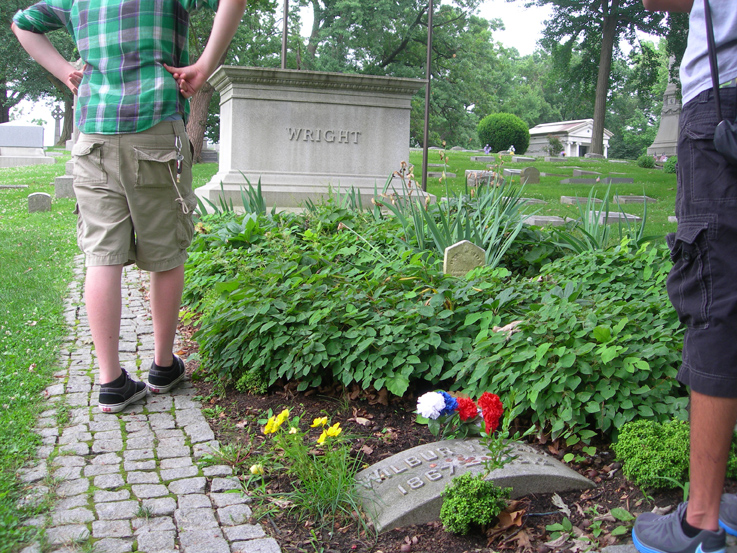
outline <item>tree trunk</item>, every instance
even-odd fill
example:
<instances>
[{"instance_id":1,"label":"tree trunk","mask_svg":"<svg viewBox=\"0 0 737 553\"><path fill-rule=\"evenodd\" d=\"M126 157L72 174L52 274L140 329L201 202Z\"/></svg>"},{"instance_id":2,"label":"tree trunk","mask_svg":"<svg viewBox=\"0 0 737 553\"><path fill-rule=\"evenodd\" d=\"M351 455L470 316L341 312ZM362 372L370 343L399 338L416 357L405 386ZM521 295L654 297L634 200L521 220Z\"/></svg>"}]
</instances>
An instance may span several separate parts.
<instances>
[{"instance_id":1,"label":"tree trunk","mask_svg":"<svg viewBox=\"0 0 737 553\"><path fill-rule=\"evenodd\" d=\"M618 8L619 0L613 0L609 8L609 12L604 19L602 41L597 82L595 97L594 116L591 152L597 154L603 154L604 123L606 112L606 105L612 61L614 40L617 34L618 14Z\"/></svg>"},{"instance_id":2,"label":"tree trunk","mask_svg":"<svg viewBox=\"0 0 737 553\"><path fill-rule=\"evenodd\" d=\"M0 123L6 123L10 121L9 116L11 104L8 100L7 88L4 86L0 86Z\"/></svg>"},{"instance_id":3,"label":"tree trunk","mask_svg":"<svg viewBox=\"0 0 737 553\"><path fill-rule=\"evenodd\" d=\"M194 149L193 163L201 163L201 154L204 143L204 137L209 109L210 101L216 89L207 82L190 100L190 115L186 130Z\"/></svg>"},{"instance_id":4,"label":"tree trunk","mask_svg":"<svg viewBox=\"0 0 737 553\"><path fill-rule=\"evenodd\" d=\"M57 146L63 147L68 140L72 139L74 120L74 96L70 94L64 96L64 117L59 140Z\"/></svg>"},{"instance_id":5,"label":"tree trunk","mask_svg":"<svg viewBox=\"0 0 737 553\"><path fill-rule=\"evenodd\" d=\"M215 90L207 81L204 86L190 99L190 116L186 127L186 131L194 149L193 163L200 163L204 140L210 101L215 91ZM224 63L228 53L230 46L228 47L221 57L217 65L218 67Z\"/></svg>"}]
</instances>

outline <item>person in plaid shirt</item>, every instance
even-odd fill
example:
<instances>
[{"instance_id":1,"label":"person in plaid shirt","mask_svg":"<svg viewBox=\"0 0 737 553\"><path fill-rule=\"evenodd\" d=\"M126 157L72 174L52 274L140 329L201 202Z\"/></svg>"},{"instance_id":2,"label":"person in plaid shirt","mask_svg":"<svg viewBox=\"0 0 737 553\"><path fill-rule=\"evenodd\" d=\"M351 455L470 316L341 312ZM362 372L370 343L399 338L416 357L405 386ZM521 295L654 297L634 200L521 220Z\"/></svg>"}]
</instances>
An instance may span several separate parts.
<instances>
[{"instance_id":1,"label":"person in plaid shirt","mask_svg":"<svg viewBox=\"0 0 737 553\"><path fill-rule=\"evenodd\" d=\"M192 213L196 205L191 176L192 156L184 126L188 115L188 99L202 87L231 42L245 10L246 0L43 0L16 14L11 28L27 52L78 96L76 122L81 133L72 151L78 218L78 243L86 258L85 302L100 372L99 408L105 412L118 412L146 395L148 387L155 393L167 392L184 379L184 362L172 353L184 281L184 263L193 234ZM134 263L151 274L151 301L155 349L147 383L135 381L121 367L118 350L121 314L121 279L123 266ZM217 11L210 37L200 58L190 66L188 47L189 14L202 7ZM44 33L64 28L72 35L85 67L78 71L55 49Z\"/></svg>"}]
</instances>

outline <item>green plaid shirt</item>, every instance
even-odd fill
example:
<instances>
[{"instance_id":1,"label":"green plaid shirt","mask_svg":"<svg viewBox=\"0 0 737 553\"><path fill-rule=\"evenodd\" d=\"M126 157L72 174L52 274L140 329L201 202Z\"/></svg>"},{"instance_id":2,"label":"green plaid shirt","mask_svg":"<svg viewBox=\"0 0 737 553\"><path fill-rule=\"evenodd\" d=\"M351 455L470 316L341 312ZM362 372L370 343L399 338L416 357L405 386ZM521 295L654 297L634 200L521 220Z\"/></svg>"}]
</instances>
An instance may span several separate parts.
<instances>
[{"instance_id":1,"label":"green plaid shirt","mask_svg":"<svg viewBox=\"0 0 737 553\"><path fill-rule=\"evenodd\" d=\"M189 12L206 6L216 11L220 0L42 0L25 10L19 11L13 18L20 29L40 33L65 28L71 33L82 59L86 64L78 95L77 124L82 133L115 134L141 132L178 113L188 115L188 103L179 92L177 83L162 65L181 67L189 65L188 40Z\"/></svg>"}]
</instances>

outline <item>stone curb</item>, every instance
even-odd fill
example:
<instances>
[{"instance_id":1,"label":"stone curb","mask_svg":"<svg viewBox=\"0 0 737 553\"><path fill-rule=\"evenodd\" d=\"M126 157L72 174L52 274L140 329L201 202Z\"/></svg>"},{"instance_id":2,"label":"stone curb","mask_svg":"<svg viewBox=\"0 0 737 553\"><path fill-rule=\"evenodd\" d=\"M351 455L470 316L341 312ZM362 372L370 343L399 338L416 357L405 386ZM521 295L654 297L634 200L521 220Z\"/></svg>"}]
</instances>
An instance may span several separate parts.
<instances>
[{"instance_id":1,"label":"stone curb","mask_svg":"<svg viewBox=\"0 0 737 553\"><path fill-rule=\"evenodd\" d=\"M29 486L19 505L34 505L49 499L55 504L47 516L27 520L26 524L44 528L51 553L63 553L76 543L93 543L96 553L124 553L134 551L145 553L282 553L278 543L258 525L249 524L251 512L248 495L227 492L241 487L228 465L203 466L197 461L219 447L196 399L194 387L187 381L169 394L150 395L118 414L103 414L96 405L99 383L90 331L82 299L84 275L83 256L78 257L64 312L69 333L62 347L54 382L43 393L50 407L41 414L35 429L42 439L35 461L19 471L18 477ZM123 367L133 376L144 381L153 355L153 330L147 301L148 273L127 267L123 274L123 304L120 348ZM42 544L36 543L21 549L21 553L40 553Z\"/></svg>"}]
</instances>

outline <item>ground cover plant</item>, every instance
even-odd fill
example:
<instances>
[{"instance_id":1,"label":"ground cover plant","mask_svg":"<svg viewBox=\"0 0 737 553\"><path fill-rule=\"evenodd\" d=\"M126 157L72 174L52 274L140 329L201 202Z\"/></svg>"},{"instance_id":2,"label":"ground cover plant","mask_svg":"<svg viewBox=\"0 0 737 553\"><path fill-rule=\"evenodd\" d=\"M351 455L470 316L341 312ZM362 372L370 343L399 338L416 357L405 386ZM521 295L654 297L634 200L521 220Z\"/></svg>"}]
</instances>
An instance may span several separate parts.
<instances>
[{"instance_id":1,"label":"ground cover plant","mask_svg":"<svg viewBox=\"0 0 737 553\"><path fill-rule=\"evenodd\" d=\"M66 331L63 315L63 302L72 273L73 258L76 252L74 200L54 200L51 212L28 214L27 195L34 192L53 193L53 178L64 174L65 156L58 159L56 164L22 168L0 169L0 184L28 185L27 189L0 189L0 331L0 412L3 422L0 426L0 552L11 552L35 530L22 526L22 519L35 511L18 510L17 502L23 493L23 487L16 479L15 471L34 454L41 440L32 430L39 412L47 406L41 393L51 380L54 365Z\"/></svg>"},{"instance_id":2,"label":"ground cover plant","mask_svg":"<svg viewBox=\"0 0 737 553\"><path fill-rule=\"evenodd\" d=\"M187 265L188 281L185 297L193 310L203 312L197 337L207 374L222 386L233 385L241 391L262 391L278 382L295 381L300 391L334 382L382 390L401 396L414 380L435 386L450 383L451 389L475 395L480 390L491 390L506 398L515 393L514 414L525 416L544 433L587 442L597 434L615 436L620 425L639 416L662 421L672 415L684 417L685 399L674 379L681 339L678 320L665 295L664 281L671 265L664 245L635 244L625 238L618 246L562 257L543 266L532 279L523 259L516 258L517 273L502 266L481 268L461 279L442 274L440 257L434 249L421 251L419 221L410 233L400 218L350 210L333 201L302 215L263 216L226 214L203 218ZM548 248L555 250L554 240L548 235Z\"/></svg>"}]
</instances>

